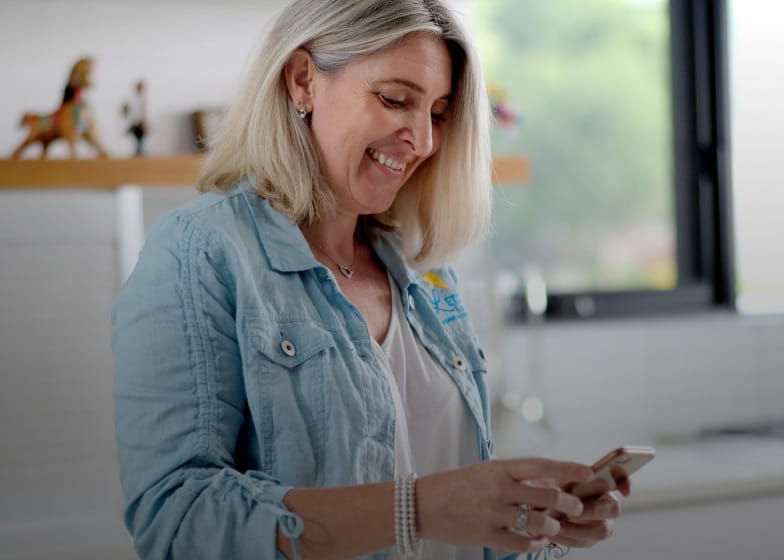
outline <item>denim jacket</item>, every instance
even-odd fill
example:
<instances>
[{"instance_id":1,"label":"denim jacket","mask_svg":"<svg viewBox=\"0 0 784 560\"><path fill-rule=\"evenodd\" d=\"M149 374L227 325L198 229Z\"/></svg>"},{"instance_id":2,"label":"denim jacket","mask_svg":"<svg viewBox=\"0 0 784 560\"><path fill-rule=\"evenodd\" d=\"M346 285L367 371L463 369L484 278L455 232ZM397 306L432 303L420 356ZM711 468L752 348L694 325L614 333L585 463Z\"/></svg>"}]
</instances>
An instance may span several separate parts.
<instances>
[{"instance_id":1,"label":"denim jacket","mask_svg":"<svg viewBox=\"0 0 784 560\"><path fill-rule=\"evenodd\" d=\"M256 195L245 181L227 195L209 193L162 217L152 229L134 270L115 301L113 313L114 392L122 485L128 499L125 520L140 558L282 559L275 546L277 526L296 543L302 529L302 519L283 505L282 498L291 487L356 485L393 479L395 414L390 388L374 356L367 326L359 310L342 295L331 271L315 260L298 228ZM370 242L396 283L408 321L419 340L457 385L476 424L476 439L481 459L492 456L485 361L456 288L456 278L449 268L416 273L404 264L394 234L380 232ZM367 557L381 560L387 556L381 551ZM485 559L495 558L493 551L486 551Z\"/></svg>"}]
</instances>

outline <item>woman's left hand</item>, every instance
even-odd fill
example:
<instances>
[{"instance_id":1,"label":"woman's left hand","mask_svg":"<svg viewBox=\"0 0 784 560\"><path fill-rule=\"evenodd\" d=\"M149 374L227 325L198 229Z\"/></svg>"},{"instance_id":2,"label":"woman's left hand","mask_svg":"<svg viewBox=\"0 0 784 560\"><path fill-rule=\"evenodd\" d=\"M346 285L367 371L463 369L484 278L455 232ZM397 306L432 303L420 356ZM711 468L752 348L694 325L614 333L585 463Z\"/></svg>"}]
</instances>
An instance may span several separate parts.
<instances>
[{"instance_id":1,"label":"woman's left hand","mask_svg":"<svg viewBox=\"0 0 784 560\"><path fill-rule=\"evenodd\" d=\"M583 513L577 518L561 519L561 527L558 535L550 539L553 543L574 548L584 548L591 547L600 542L609 538L613 531L613 520L621 514L621 507L618 498L606 491L598 498L583 500ZM618 489L624 496L628 496L631 488L628 479L618 483Z\"/></svg>"}]
</instances>

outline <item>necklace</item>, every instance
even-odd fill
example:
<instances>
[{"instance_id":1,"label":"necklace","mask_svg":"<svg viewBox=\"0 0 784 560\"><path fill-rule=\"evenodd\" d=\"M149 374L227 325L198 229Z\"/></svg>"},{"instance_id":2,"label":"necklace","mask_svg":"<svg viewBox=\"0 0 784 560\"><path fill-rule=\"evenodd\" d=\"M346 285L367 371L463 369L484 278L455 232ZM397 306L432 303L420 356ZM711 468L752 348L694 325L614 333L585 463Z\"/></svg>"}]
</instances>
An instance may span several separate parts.
<instances>
[{"instance_id":1,"label":"necklace","mask_svg":"<svg viewBox=\"0 0 784 560\"><path fill-rule=\"evenodd\" d=\"M309 236L305 235L306 239L312 243L326 256L337 266L342 275L348 279L351 279L354 273L354 267L356 266L358 254L355 248L354 259L350 265L343 265L336 261L326 250L322 245Z\"/></svg>"}]
</instances>

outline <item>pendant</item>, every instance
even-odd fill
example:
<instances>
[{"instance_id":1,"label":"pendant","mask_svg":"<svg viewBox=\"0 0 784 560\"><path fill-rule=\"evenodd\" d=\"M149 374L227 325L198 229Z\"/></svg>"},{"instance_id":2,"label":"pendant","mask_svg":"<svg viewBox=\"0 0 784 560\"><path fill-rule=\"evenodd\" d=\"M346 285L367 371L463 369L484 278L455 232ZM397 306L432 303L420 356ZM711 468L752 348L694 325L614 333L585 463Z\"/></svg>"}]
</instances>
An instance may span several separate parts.
<instances>
[{"instance_id":1,"label":"pendant","mask_svg":"<svg viewBox=\"0 0 784 560\"><path fill-rule=\"evenodd\" d=\"M351 279L353 275L354 271L350 268L346 266L338 264L338 267L343 276L344 276L348 279Z\"/></svg>"}]
</instances>

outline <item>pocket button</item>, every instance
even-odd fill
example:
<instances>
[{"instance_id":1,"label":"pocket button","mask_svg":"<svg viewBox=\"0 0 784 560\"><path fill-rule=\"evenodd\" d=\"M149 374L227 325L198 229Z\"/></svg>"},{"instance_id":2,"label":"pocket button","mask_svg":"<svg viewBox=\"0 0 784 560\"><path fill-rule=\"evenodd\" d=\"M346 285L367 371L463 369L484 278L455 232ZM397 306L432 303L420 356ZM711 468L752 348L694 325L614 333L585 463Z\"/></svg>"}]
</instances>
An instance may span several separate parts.
<instances>
[{"instance_id":1,"label":"pocket button","mask_svg":"<svg viewBox=\"0 0 784 560\"><path fill-rule=\"evenodd\" d=\"M282 341L280 346L283 351L287 356L291 357L295 356L296 352L295 346L288 340Z\"/></svg>"}]
</instances>

